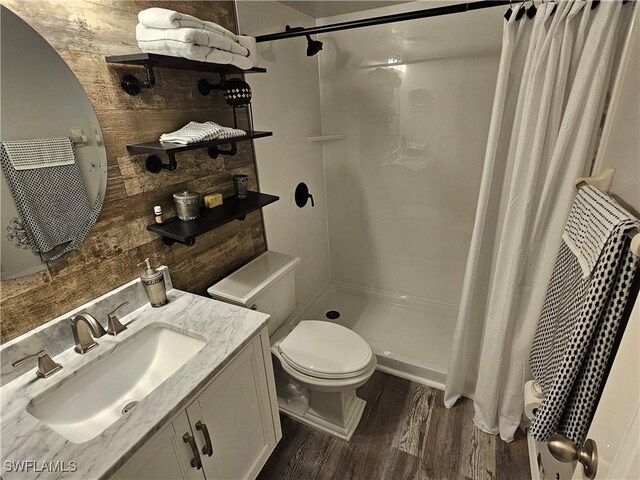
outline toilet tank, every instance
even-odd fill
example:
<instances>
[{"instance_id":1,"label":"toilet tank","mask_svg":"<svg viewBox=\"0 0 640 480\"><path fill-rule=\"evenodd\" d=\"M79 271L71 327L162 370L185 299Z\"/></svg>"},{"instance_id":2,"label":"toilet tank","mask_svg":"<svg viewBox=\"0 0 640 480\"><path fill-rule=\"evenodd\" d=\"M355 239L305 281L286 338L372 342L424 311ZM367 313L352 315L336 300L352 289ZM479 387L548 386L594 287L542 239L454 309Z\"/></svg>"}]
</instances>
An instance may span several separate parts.
<instances>
[{"instance_id":1,"label":"toilet tank","mask_svg":"<svg viewBox=\"0 0 640 480\"><path fill-rule=\"evenodd\" d=\"M295 289L295 271L301 260L300 258L272 251L268 251L212 286L207 290L210 296L218 300L250 308L271 315L268 325L270 335L274 333L294 310L296 306Z\"/></svg>"}]
</instances>

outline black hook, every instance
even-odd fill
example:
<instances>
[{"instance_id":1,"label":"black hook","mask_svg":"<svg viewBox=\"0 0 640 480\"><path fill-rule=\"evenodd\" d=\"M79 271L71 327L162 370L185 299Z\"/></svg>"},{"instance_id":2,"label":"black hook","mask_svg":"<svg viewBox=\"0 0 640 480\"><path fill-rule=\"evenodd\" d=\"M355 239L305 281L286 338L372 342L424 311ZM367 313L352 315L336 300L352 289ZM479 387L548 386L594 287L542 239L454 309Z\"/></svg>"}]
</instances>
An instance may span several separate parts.
<instances>
[{"instance_id":1,"label":"black hook","mask_svg":"<svg viewBox=\"0 0 640 480\"><path fill-rule=\"evenodd\" d=\"M516 15L516 21L517 21L521 20L526 12L525 1L523 0L523 1Z\"/></svg>"},{"instance_id":2,"label":"black hook","mask_svg":"<svg viewBox=\"0 0 640 480\"><path fill-rule=\"evenodd\" d=\"M509 2L509 7L507 11L505 12L504 17L507 21L509 20L512 14L512 4L511 0Z\"/></svg>"},{"instance_id":3,"label":"black hook","mask_svg":"<svg viewBox=\"0 0 640 480\"><path fill-rule=\"evenodd\" d=\"M535 5L535 1L533 0L531 0L531 5L527 10L527 16L529 19L533 19L535 16L537 12L537 9Z\"/></svg>"}]
</instances>

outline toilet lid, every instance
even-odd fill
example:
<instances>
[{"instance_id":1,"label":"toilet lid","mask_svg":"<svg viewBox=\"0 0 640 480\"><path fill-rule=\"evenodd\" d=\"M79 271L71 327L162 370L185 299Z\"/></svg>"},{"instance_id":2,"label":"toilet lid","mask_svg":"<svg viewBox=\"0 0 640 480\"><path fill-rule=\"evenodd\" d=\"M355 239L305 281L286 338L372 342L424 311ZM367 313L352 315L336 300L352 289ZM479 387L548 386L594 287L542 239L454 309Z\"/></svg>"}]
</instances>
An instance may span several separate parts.
<instances>
[{"instance_id":1,"label":"toilet lid","mask_svg":"<svg viewBox=\"0 0 640 480\"><path fill-rule=\"evenodd\" d=\"M306 320L299 323L279 345L281 354L291 366L308 375L335 378L342 376L352 376L361 372L370 366L373 353L371 348L365 340L350 329L330 322L313 320Z\"/></svg>"}]
</instances>

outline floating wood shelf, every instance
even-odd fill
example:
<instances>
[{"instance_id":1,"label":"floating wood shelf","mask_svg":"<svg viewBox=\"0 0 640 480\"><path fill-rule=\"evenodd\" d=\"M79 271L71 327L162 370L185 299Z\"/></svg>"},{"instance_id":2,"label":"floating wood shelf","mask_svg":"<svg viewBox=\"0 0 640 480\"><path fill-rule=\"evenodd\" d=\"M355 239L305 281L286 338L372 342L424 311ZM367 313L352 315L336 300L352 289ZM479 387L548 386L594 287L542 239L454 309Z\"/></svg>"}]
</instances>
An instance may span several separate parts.
<instances>
[{"instance_id":1,"label":"floating wood shelf","mask_svg":"<svg viewBox=\"0 0 640 480\"><path fill-rule=\"evenodd\" d=\"M127 145L128 152L134 154L147 153L151 155L147 158L147 169L153 173L157 173L163 169L173 171L177 167L177 163L175 159L175 154L180 152L208 148L210 157L215 158L220 154L233 155L237 152L236 145L237 142L272 136L273 132L261 131L248 131L246 135L225 139L221 139L184 145L175 143L159 141ZM168 156L169 161L168 165L162 162L158 155ZM231 150L221 150L218 146L232 144Z\"/></svg>"},{"instance_id":2,"label":"floating wood shelf","mask_svg":"<svg viewBox=\"0 0 640 480\"><path fill-rule=\"evenodd\" d=\"M178 57L147 53L135 53L137 54L113 55L106 57L106 62L110 63L134 65L195 71L202 71L229 74L258 73L266 73L266 68L256 67L246 70L241 69L232 65L196 61Z\"/></svg>"},{"instance_id":3,"label":"floating wood shelf","mask_svg":"<svg viewBox=\"0 0 640 480\"><path fill-rule=\"evenodd\" d=\"M196 61L183 58L149 53L137 53L135 54L115 55L105 56L106 63L131 65L136 66L144 66L146 73L146 79L141 81L136 77L129 74L124 76L121 81L121 86L125 92L131 95L135 95L139 94L142 88L153 88L156 80L153 68L164 68L193 71L200 71L216 73L220 75L220 83L211 87L214 88L221 88L227 74L265 73L267 69L259 67L255 67L245 70L229 64L220 64Z\"/></svg>"},{"instance_id":4,"label":"floating wood shelf","mask_svg":"<svg viewBox=\"0 0 640 480\"><path fill-rule=\"evenodd\" d=\"M246 135L224 139L220 139L192 144L185 145L176 143L166 142L152 142L127 145L127 150L131 153L139 153L162 154L167 155L185 151L206 148L214 146L239 142L264 137L272 136L273 132L261 131L249 131Z\"/></svg>"},{"instance_id":5,"label":"floating wood shelf","mask_svg":"<svg viewBox=\"0 0 640 480\"><path fill-rule=\"evenodd\" d=\"M278 196L249 191L246 198L241 200L234 196L225 198L222 205L211 209L202 208L199 217L194 220L182 221L176 216L165 220L163 224L150 224L147 229L163 236L164 244L171 245L177 242L192 246L195 242L196 237L232 221L236 219L243 220L250 213L279 200Z\"/></svg>"}]
</instances>

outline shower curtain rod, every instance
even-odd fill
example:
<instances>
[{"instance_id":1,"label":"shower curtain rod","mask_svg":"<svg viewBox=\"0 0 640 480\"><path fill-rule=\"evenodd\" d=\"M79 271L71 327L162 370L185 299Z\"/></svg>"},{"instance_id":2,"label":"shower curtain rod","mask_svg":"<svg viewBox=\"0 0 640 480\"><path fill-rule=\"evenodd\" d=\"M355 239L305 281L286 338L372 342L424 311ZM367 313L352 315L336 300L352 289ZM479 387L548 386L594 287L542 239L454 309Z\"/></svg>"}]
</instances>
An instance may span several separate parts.
<instances>
[{"instance_id":1,"label":"shower curtain rod","mask_svg":"<svg viewBox=\"0 0 640 480\"><path fill-rule=\"evenodd\" d=\"M318 34L384 24L416 19L439 16L476 10L512 4L514 0L480 0L480 1L450 5L415 11L388 15L327 25L297 29L294 31L279 32L271 34L261 35L256 37L257 43L309 35Z\"/></svg>"}]
</instances>

